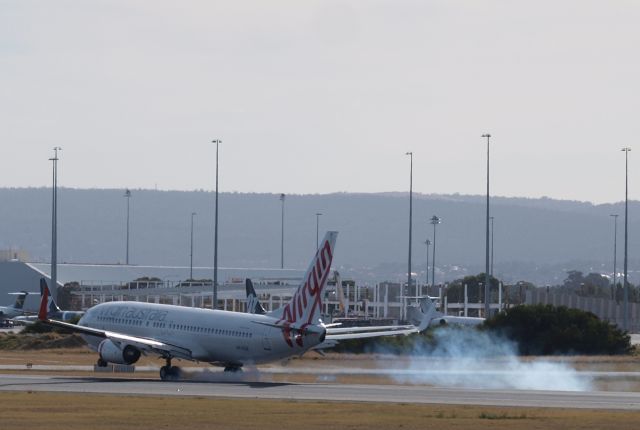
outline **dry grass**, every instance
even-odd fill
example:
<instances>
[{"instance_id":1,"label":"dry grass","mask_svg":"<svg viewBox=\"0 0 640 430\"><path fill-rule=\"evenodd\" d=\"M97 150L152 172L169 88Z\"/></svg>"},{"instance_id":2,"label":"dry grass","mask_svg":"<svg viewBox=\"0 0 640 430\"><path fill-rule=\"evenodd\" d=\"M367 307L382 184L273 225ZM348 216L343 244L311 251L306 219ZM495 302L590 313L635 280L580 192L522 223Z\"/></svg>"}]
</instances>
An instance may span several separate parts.
<instances>
[{"instance_id":1,"label":"dry grass","mask_svg":"<svg viewBox=\"0 0 640 430\"><path fill-rule=\"evenodd\" d=\"M0 393L0 414L3 428L44 428L51 430L93 429L98 430L139 430L164 428L193 429L245 429L276 430L299 428L306 430L347 429L415 429L436 428L440 430L482 428L518 430L525 429L565 430L569 428L592 429L614 428L619 429L637 429L638 412L483 407L335 402L280 401L251 399L218 399L197 397L185 398L119 396L31 392L33 393Z\"/></svg>"},{"instance_id":2,"label":"dry grass","mask_svg":"<svg viewBox=\"0 0 640 430\"><path fill-rule=\"evenodd\" d=\"M34 350L0 350L0 363L8 365L21 365L29 363L41 365L94 365L97 359L97 354L89 349L84 347L79 348L52 349Z\"/></svg>"}]
</instances>

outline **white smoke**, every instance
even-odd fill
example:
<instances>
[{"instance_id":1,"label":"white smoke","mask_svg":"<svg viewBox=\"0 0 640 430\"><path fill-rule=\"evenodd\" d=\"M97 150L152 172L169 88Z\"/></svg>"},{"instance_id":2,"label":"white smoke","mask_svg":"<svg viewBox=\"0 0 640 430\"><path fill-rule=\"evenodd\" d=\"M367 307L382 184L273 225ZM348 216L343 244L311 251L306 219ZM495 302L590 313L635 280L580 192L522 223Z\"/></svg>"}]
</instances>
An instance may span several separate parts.
<instances>
[{"instance_id":1,"label":"white smoke","mask_svg":"<svg viewBox=\"0 0 640 430\"><path fill-rule=\"evenodd\" d=\"M517 355L517 347L513 342L476 329L447 327L434 330L435 347L422 346L415 349L400 373L392 372L392 377L399 383L430 384L441 386L493 389L572 391L587 391L592 389L593 378L586 375L582 375L573 368L566 364L543 359L523 359Z\"/></svg>"}]
</instances>

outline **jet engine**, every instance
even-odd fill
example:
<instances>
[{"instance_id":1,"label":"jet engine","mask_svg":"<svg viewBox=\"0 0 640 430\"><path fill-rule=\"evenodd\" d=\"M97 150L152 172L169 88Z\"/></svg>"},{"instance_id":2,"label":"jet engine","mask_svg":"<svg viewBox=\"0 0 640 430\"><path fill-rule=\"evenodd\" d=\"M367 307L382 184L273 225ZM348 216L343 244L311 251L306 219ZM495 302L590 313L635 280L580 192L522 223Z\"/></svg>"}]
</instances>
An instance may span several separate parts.
<instances>
[{"instance_id":1,"label":"jet engine","mask_svg":"<svg viewBox=\"0 0 640 430\"><path fill-rule=\"evenodd\" d=\"M318 336L318 343L324 342L326 335L326 328L322 326L316 325L309 325L299 332L296 337L296 341L300 346L302 343L302 338L308 336Z\"/></svg>"},{"instance_id":2,"label":"jet engine","mask_svg":"<svg viewBox=\"0 0 640 430\"><path fill-rule=\"evenodd\" d=\"M140 350L131 345L127 345L121 348L109 339L105 339L98 345L98 352L101 359L107 362L118 364L122 364L131 365L138 361L141 355Z\"/></svg>"},{"instance_id":3,"label":"jet engine","mask_svg":"<svg viewBox=\"0 0 640 430\"><path fill-rule=\"evenodd\" d=\"M319 343L323 343L325 341L326 335L327 330L324 327L319 337Z\"/></svg>"}]
</instances>

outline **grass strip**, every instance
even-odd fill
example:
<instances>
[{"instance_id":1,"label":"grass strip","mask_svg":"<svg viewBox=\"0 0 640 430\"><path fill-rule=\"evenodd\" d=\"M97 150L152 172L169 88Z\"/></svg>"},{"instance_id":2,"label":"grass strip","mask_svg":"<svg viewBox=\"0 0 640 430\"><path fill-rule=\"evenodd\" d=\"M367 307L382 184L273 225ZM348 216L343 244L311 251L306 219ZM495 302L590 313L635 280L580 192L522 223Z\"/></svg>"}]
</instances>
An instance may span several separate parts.
<instances>
[{"instance_id":1,"label":"grass strip","mask_svg":"<svg viewBox=\"0 0 640 430\"><path fill-rule=\"evenodd\" d=\"M416 429L435 428L439 430L484 428L517 430L526 429L565 430L569 428L591 429L614 428L621 430L638 428L638 412L467 406L458 406L340 402L288 401L257 399L228 399L192 397L124 396L31 392L0 393L0 414L3 428L45 428L49 430L97 430L194 429L213 428L217 429L280 430L284 428L307 430L345 429L364 430L389 429Z\"/></svg>"}]
</instances>

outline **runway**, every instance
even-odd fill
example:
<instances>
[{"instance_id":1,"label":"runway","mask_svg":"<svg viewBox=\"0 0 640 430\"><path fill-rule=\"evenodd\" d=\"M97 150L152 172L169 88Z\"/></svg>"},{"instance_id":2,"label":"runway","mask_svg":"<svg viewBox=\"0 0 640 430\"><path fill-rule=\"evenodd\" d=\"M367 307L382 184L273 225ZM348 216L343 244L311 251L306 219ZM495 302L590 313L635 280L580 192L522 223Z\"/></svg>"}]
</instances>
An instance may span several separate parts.
<instances>
[{"instance_id":1,"label":"runway","mask_svg":"<svg viewBox=\"0 0 640 430\"><path fill-rule=\"evenodd\" d=\"M429 376L456 378L463 376L470 378L474 376L480 376L490 378L506 377L517 378L521 376L519 372L492 370L481 371L475 370L444 370L436 368L429 370L420 370L385 368L369 368L365 369L359 368L305 367L266 367L260 369L260 373L266 375L290 374L301 375L313 375L326 378L348 375L373 376L385 376L406 379ZM91 372L96 370L95 365L28 365L10 365L0 364L0 371L21 371L27 369L35 371L54 372ZM580 371L574 373L578 379L592 380L596 379L605 380L611 380L640 381L640 372L634 371ZM183 369L191 373L203 372L213 374L223 374L220 368L191 366ZM135 366L135 372L152 372L156 374L160 371L158 366Z\"/></svg>"},{"instance_id":2,"label":"runway","mask_svg":"<svg viewBox=\"0 0 640 430\"><path fill-rule=\"evenodd\" d=\"M126 395L189 396L261 399L374 402L500 406L571 408L640 410L640 393L614 392L575 392L508 390L492 390L460 388L439 388L427 386L332 384L322 383L219 382L182 381L178 382L163 382L158 380L84 377L64 377L58 376L5 374L0 376L0 392L29 391Z\"/></svg>"}]
</instances>

